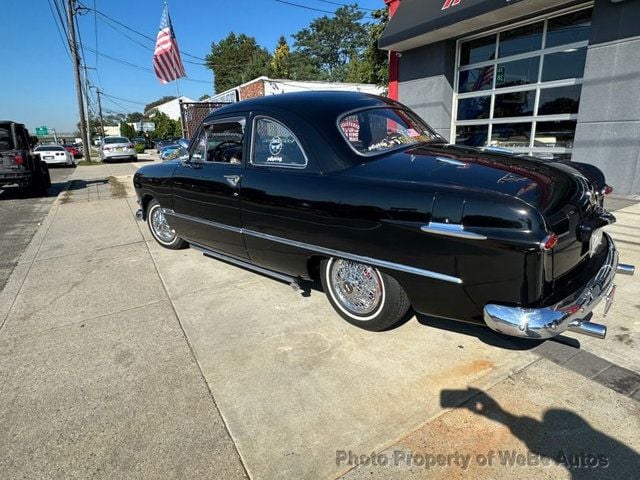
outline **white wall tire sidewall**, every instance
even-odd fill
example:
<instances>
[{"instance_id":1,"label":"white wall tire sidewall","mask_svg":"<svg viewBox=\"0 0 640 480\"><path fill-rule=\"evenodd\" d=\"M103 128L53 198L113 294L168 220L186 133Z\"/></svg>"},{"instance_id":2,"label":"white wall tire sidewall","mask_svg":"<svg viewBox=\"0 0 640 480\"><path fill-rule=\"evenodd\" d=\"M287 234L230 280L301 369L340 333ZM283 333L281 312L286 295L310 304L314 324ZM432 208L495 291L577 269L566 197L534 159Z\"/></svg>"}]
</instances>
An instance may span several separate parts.
<instances>
[{"instance_id":1,"label":"white wall tire sidewall","mask_svg":"<svg viewBox=\"0 0 640 480\"><path fill-rule=\"evenodd\" d=\"M386 300L386 288L382 274L374 267L372 267L380 280L382 292L380 302L374 312L366 316L359 316L354 314L345 308L337 297L333 290L334 290L330 272L335 259L331 257L328 261L324 272L326 285L328 286L328 292L334 304L342 313L355 320L364 322L373 320L378 317L384 308Z\"/></svg>"},{"instance_id":2,"label":"white wall tire sidewall","mask_svg":"<svg viewBox=\"0 0 640 480\"><path fill-rule=\"evenodd\" d=\"M147 216L149 228L155 240L162 245L167 246L171 246L175 244L179 241L179 237L174 234L174 239L170 242L165 242L159 237L155 231L153 226L152 215L155 209L161 208L159 204L156 203L151 207L147 213Z\"/></svg>"}]
</instances>

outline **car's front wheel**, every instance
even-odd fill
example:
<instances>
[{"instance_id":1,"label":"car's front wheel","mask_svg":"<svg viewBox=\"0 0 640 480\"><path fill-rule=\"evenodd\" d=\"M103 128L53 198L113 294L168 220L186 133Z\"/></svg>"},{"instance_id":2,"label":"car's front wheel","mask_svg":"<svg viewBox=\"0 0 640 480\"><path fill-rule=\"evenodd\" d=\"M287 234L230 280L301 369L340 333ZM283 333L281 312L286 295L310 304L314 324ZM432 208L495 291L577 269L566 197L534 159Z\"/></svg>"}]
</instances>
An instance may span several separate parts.
<instances>
[{"instance_id":1,"label":"car's front wheel","mask_svg":"<svg viewBox=\"0 0 640 480\"><path fill-rule=\"evenodd\" d=\"M158 201L154 199L149 202L147 213L147 222L150 231L155 240L162 246L166 248L175 250L185 248L189 245L186 242L176 234L175 230L169 225Z\"/></svg>"},{"instance_id":2,"label":"car's front wheel","mask_svg":"<svg viewBox=\"0 0 640 480\"><path fill-rule=\"evenodd\" d=\"M348 322L361 328L372 331L379 331L387 329L398 323L407 313L410 307L409 299L401 286L395 279L372 266L344 259L331 258L322 261L321 268L321 279L324 290L333 308Z\"/></svg>"}]
</instances>

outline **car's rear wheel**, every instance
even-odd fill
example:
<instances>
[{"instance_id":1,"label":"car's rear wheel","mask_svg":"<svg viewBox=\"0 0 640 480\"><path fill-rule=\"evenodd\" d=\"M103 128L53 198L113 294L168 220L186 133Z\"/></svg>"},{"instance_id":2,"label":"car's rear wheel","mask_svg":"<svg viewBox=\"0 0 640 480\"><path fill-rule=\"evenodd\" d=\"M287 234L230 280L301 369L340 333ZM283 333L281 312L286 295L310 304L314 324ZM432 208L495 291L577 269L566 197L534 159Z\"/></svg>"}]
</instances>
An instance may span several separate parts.
<instances>
[{"instance_id":1,"label":"car's rear wheel","mask_svg":"<svg viewBox=\"0 0 640 480\"><path fill-rule=\"evenodd\" d=\"M409 299L400 285L395 279L372 266L348 260L332 258L321 261L321 279L324 290L333 308L348 322L361 328L372 331L379 331L387 329L395 325L404 318L410 307Z\"/></svg>"},{"instance_id":2,"label":"car's rear wheel","mask_svg":"<svg viewBox=\"0 0 640 480\"><path fill-rule=\"evenodd\" d=\"M182 239L178 236L173 228L168 223L160 205L157 200L153 199L149 203L147 211L147 222L150 231L156 241L162 246L166 248L175 250L185 248L189 245Z\"/></svg>"}]
</instances>

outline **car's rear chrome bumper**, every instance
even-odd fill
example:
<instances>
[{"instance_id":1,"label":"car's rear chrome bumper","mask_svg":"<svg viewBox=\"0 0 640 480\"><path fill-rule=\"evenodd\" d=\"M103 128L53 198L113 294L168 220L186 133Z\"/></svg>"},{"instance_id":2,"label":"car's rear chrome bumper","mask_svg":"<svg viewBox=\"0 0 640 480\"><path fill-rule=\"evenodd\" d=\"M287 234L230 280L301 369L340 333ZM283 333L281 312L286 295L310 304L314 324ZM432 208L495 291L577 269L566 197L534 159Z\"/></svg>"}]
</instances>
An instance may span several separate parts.
<instances>
[{"instance_id":1,"label":"car's rear chrome bumper","mask_svg":"<svg viewBox=\"0 0 640 480\"><path fill-rule=\"evenodd\" d=\"M583 320L604 298L607 302L606 310L613 299L615 288L613 281L616 273L633 274L634 267L630 265L618 264L618 253L611 237L605 234L605 238L607 242L607 254L597 274L582 287L573 294L552 306L537 308L514 307L496 304L487 304L484 308L484 319L487 325L494 330L507 335L537 339L544 339L552 337L569 330L600 338L604 338L606 334L606 326L588 322Z\"/></svg>"}]
</instances>

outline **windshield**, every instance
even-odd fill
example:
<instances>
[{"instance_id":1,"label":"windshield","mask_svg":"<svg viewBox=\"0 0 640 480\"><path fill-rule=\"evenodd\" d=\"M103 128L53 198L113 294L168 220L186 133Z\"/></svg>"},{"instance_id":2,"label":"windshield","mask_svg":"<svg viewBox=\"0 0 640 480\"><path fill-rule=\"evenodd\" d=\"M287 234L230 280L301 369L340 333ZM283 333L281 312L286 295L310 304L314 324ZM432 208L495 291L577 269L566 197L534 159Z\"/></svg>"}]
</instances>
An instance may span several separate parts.
<instances>
[{"instance_id":1,"label":"windshield","mask_svg":"<svg viewBox=\"0 0 640 480\"><path fill-rule=\"evenodd\" d=\"M0 125L0 151L5 151L13 149L13 144L11 131L9 125Z\"/></svg>"},{"instance_id":2,"label":"windshield","mask_svg":"<svg viewBox=\"0 0 640 480\"><path fill-rule=\"evenodd\" d=\"M369 156L386 152L404 146L433 141L444 141L442 137L431 130L414 114L407 110L392 108L376 108L350 113L340 118L338 124L342 134L353 149L360 154Z\"/></svg>"}]
</instances>

